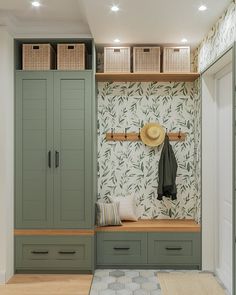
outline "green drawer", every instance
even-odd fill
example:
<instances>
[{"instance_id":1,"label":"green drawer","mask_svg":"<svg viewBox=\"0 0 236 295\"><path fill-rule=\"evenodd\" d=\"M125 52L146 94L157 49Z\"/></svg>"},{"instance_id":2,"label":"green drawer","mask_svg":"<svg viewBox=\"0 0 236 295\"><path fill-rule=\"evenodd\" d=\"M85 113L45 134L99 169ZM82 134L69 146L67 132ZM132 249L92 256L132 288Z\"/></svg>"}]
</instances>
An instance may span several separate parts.
<instances>
[{"instance_id":1,"label":"green drawer","mask_svg":"<svg viewBox=\"0 0 236 295\"><path fill-rule=\"evenodd\" d=\"M128 265L147 264L147 233L136 233L119 232L115 233L97 233L97 265Z\"/></svg>"},{"instance_id":2,"label":"green drawer","mask_svg":"<svg viewBox=\"0 0 236 295\"><path fill-rule=\"evenodd\" d=\"M28 270L26 269L35 270L91 270L93 265L93 237L87 236L17 236L15 240L15 264L16 270Z\"/></svg>"},{"instance_id":3,"label":"green drawer","mask_svg":"<svg viewBox=\"0 0 236 295\"><path fill-rule=\"evenodd\" d=\"M148 264L173 265L179 264L182 265L201 265L201 257L200 259L201 252L200 237L200 233L178 233L171 232L167 233L148 233Z\"/></svg>"}]
</instances>

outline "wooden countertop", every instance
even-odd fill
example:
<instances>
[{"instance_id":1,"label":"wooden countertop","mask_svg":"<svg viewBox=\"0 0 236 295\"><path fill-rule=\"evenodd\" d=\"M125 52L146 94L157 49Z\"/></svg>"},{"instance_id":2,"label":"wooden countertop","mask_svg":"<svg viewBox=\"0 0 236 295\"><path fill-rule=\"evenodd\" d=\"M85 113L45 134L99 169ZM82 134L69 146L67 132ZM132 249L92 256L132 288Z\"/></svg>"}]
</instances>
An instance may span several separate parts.
<instances>
[{"instance_id":1,"label":"wooden countertop","mask_svg":"<svg viewBox=\"0 0 236 295\"><path fill-rule=\"evenodd\" d=\"M77 236L75 235L82 236L90 236L95 234L94 230L87 230L79 229L81 230L73 229L75 230L69 229L65 229L61 230L57 229L15 229L14 231L14 235L17 236L27 236L32 235L37 236L41 235L52 236Z\"/></svg>"},{"instance_id":2,"label":"wooden countertop","mask_svg":"<svg viewBox=\"0 0 236 295\"><path fill-rule=\"evenodd\" d=\"M96 232L200 232L201 228L199 224L198 224L193 220L179 220L155 219L157 220L138 220L137 222L127 221L122 222L123 226L111 226L99 227L95 228Z\"/></svg>"}]
</instances>

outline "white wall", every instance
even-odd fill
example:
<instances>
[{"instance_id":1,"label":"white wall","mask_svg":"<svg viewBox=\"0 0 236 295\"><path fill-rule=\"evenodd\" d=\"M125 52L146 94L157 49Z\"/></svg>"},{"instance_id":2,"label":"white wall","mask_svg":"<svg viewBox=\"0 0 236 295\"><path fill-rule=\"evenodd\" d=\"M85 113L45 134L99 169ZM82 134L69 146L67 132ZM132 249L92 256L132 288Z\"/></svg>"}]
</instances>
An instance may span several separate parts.
<instances>
[{"instance_id":1,"label":"white wall","mask_svg":"<svg viewBox=\"0 0 236 295\"><path fill-rule=\"evenodd\" d=\"M217 176L215 172L216 170L216 111L217 107L215 98L214 97L214 85L213 80L210 76L205 76L202 80L202 152L202 266L203 270L214 271L215 267L214 262L214 251L211 250L214 249L215 234L214 227L214 209L215 203L214 196L216 196L216 186Z\"/></svg>"},{"instance_id":2,"label":"white wall","mask_svg":"<svg viewBox=\"0 0 236 295\"><path fill-rule=\"evenodd\" d=\"M12 275L14 270L13 263L13 226L13 215L14 185L14 130L14 94L13 55L14 57L13 48L13 39L7 31L5 27L0 27L0 103L0 283L6 282Z\"/></svg>"}]
</instances>

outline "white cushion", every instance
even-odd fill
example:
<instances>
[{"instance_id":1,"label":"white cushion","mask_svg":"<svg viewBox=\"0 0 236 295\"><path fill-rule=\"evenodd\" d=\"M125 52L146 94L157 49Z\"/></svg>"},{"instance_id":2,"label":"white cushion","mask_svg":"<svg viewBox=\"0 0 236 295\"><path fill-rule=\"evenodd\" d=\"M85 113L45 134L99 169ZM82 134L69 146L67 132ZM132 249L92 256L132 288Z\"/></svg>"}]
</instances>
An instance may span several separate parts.
<instances>
[{"instance_id":1,"label":"white cushion","mask_svg":"<svg viewBox=\"0 0 236 295\"><path fill-rule=\"evenodd\" d=\"M120 219L123 220L136 221L138 220L136 212L136 202L135 197L131 195L126 195L128 196L121 196L109 197L109 200L112 202L119 202L119 211Z\"/></svg>"}]
</instances>

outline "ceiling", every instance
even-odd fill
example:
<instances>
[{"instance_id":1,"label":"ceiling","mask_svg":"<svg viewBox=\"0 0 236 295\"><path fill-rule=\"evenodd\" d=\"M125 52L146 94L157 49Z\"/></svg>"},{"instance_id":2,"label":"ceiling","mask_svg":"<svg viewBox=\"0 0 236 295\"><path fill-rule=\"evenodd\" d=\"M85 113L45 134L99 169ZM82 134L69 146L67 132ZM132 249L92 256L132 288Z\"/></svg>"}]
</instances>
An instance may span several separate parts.
<instances>
[{"instance_id":1,"label":"ceiling","mask_svg":"<svg viewBox=\"0 0 236 295\"><path fill-rule=\"evenodd\" d=\"M196 46L223 12L226 7L230 4L231 0L121 0L41 0L42 6L39 8L33 8L29 0L0 0L0 25L8 25L17 35L38 34L75 34L83 36L92 36L96 43L112 43L114 39L119 38L122 43L159 43L164 44L169 43L178 44L182 38L186 38L191 46ZM200 13L197 8L202 4L207 4L208 10ZM110 8L113 4L117 4L121 10L117 12L111 12Z\"/></svg>"}]
</instances>

